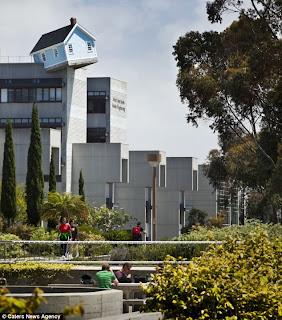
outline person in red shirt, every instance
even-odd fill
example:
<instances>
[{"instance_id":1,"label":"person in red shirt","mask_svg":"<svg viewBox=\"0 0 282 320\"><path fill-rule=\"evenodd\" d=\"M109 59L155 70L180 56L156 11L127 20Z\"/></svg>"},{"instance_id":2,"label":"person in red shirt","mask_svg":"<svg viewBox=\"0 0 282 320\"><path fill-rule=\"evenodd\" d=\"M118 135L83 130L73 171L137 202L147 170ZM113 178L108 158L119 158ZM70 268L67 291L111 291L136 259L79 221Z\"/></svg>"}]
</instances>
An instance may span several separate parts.
<instances>
[{"instance_id":1,"label":"person in red shirt","mask_svg":"<svg viewBox=\"0 0 282 320\"><path fill-rule=\"evenodd\" d=\"M66 217L62 217L60 221L61 222L59 226L59 233L60 241L67 241L70 239L71 235L71 227L69 223L67 223L67 221ZM68 253L67 252L67 244L62 244L61 246L63 250L63 256L66 257Z\"/></svg>"}]
</instances>

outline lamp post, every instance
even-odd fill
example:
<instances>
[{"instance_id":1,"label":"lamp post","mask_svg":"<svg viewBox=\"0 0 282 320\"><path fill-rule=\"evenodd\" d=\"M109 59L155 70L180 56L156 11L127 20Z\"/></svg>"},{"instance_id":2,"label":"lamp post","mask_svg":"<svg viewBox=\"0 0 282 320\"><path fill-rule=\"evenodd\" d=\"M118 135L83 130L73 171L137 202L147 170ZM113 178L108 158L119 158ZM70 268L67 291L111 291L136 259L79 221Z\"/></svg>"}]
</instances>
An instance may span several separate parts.
<instances>
[{"instance_id":1,"label":"lamp post","mask_svg":"<svg viewBox=\"0 0 282 320\"><path fill-rule=\"evenodd\" d=\"M152 173L153 171L153 204L152 208L153 210L152 215L153 231L153 235L152 240L155 241L157 240L157 207L156 188L157 184L156 175L156 168L159 164L161 161L161 154L148 154L147 156L147 160L153 170Z\"/></svg>"}]
</instances>

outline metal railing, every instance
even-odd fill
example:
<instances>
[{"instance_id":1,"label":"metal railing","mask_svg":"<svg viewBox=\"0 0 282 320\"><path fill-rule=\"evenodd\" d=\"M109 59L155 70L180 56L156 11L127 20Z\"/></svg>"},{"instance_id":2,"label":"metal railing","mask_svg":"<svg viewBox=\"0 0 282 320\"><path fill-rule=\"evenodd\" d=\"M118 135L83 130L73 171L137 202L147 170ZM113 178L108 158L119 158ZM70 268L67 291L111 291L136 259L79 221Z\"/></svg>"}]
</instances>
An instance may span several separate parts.
<instances>
[{"instance_id":1,"label":"metal railing","mask_svg":"<svg viewBox=\"0 0 282 320\"><path fill-rule=\"evenodd\" d=\"M181 257L189 261L192 257L201 255L202 251L206 251L210 244L220 244L222 241L41 241L21 240L19 241L0 241L0 263L10 263L24 261L50 262L55 263L94 264L107 262L112 263L122 263L126 261L132 263L153 264L160 263L169 255L177 258ZM63 245L67 246L65 255L63 255Z\"/></svg>"},{"instance_id":2,"label":"metal railing","mask_svg":"<svg viewBox=\"0 0 282 320\"><path fill-rule=\"evenodd\" d=\"M29 63L34 62L32 56L0 56L0 63Z\"/></svg>"}]
</instances>

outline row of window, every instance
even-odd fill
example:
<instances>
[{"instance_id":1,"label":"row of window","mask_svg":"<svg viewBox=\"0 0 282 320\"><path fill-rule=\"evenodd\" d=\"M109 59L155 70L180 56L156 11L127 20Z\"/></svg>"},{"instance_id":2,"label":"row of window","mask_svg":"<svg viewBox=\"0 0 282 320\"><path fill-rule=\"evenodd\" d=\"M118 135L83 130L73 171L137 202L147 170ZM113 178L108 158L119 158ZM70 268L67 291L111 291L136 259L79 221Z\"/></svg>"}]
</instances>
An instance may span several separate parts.
<instances>
[{"instance_id":1,"label":"row of window","mask_svg":"<svg viewBox=\"0 0 282 320\"><path fill-rule=\"evenodd\" d=\"M91 41L86 41L87 52L93 52L93 47L92 49ZM68 46L67 46L69 54L74 54L73 46L72 44L68 44ZM55 48L53 49L54 57L57 58L59 57L59 52L57 48ZM41 54L42 59L44 62L47 61L46 53L44 52L42 53Z\"/></svg>"},{"instance_id":2,"label":"row of window","mask_svg":"<svg viewBox=\"0 0 282 320\"><path fill-rule=\"evenodd\" d=\"M105 96L106 95L106 91L89 91L87 92L88 96Z\"/></svg>"},{"instance_id":3,"label":"row of window","mask_svg":"<svg viewBox=\"0 0 282 320\"><path fill-rule=\"evenodd\" d=\"M12 103L45 102L62 102L62 88L27 88L7 89L0 89L0 103Z\"/></svg>"},{"instance_id":4,"label":"row of window","mask_svg":"<svg viewBox=\"0 0 282 320\"><path fill-rule=\"evenodd\" d=\"M20 123L24 124L28 123L32 123L32 119L30 118L11 118L11 123L20 124ZM39 121L41 123L62 123L62 118L40 118ZM7 120L6 118L0 118L0 122L1 124L5 124Z\"/></svg>"}]
</instances>

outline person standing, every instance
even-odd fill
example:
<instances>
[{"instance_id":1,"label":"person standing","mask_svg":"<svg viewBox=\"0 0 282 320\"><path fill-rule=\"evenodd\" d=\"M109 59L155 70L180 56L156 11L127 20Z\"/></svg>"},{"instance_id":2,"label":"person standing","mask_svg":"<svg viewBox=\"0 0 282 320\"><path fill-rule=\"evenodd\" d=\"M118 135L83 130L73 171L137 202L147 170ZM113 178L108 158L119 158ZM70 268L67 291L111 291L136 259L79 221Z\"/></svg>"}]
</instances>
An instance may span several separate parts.
<instances>
[{"instance_id":1,"label":"person standing","mask_svg":"<svg viewBox=\"0 0 282 320\"><path fill-rule=\"evenodd\" d=\"M71 219L70 221L71 231L71 235L70 239L72 242L72 245L71 243L69 250L70 248L70 256L72 259L72 256L77 257L79 256L78 245L74 243L73 243L74 241L78 241L78 228L76 224L74 219Z\"/></svg>"},{"instance_id":2,"label":"person standing","mask_svg":"<svg viewBox=\"0 0 282 320\"><path fill-rule=\"evenodd\" d=\"M146 234L146 232L141 226L141 222L138 222L136 226L132 230L132 236L134 241L142 241L142 234Z\"/></svg>"},{"instance_id":3,"label":"person standing","mask_svg":"<svg viewBox=\"0 0 282 320\"><path fill-rule=\"evenodd\" d=\"M127 262L126 262L121 269L122 270L117 271L115 274L119 283L130 283L132 282L131 275L132 274L128 274L131 268L131 264Z\"/></svg>"},{"instance_id":4,"label":"person standing","mask_svg":"<svg viewBox=\"0 0 282 320\"><path fill-rule=\"evenodd\" d=\"M67 241L70 239L71 235L71 228L69 223L67 223L67 221L66 217L62 217L60 221L61 222L59 226L59 235L60 241ZM68 245L66 244L62 244L61 246L63 250L63 257L67 257L67 251Z\"/></svg>"},{"instance_id":5,"label":"person standing","mask_svg":"<svg viewBox=\"0 0 282 320\"><path fill-rule=\"evenodd\" d=\"M111 269L109 264L103 264L102 267L102 271L97 272L93 279L94 280L93 285L93 286L97 286L99 288L104 288L111 289L111 285L112 283L116 285L118 285L118 281L115 275Z\"/></svg>"}]
</instances>

